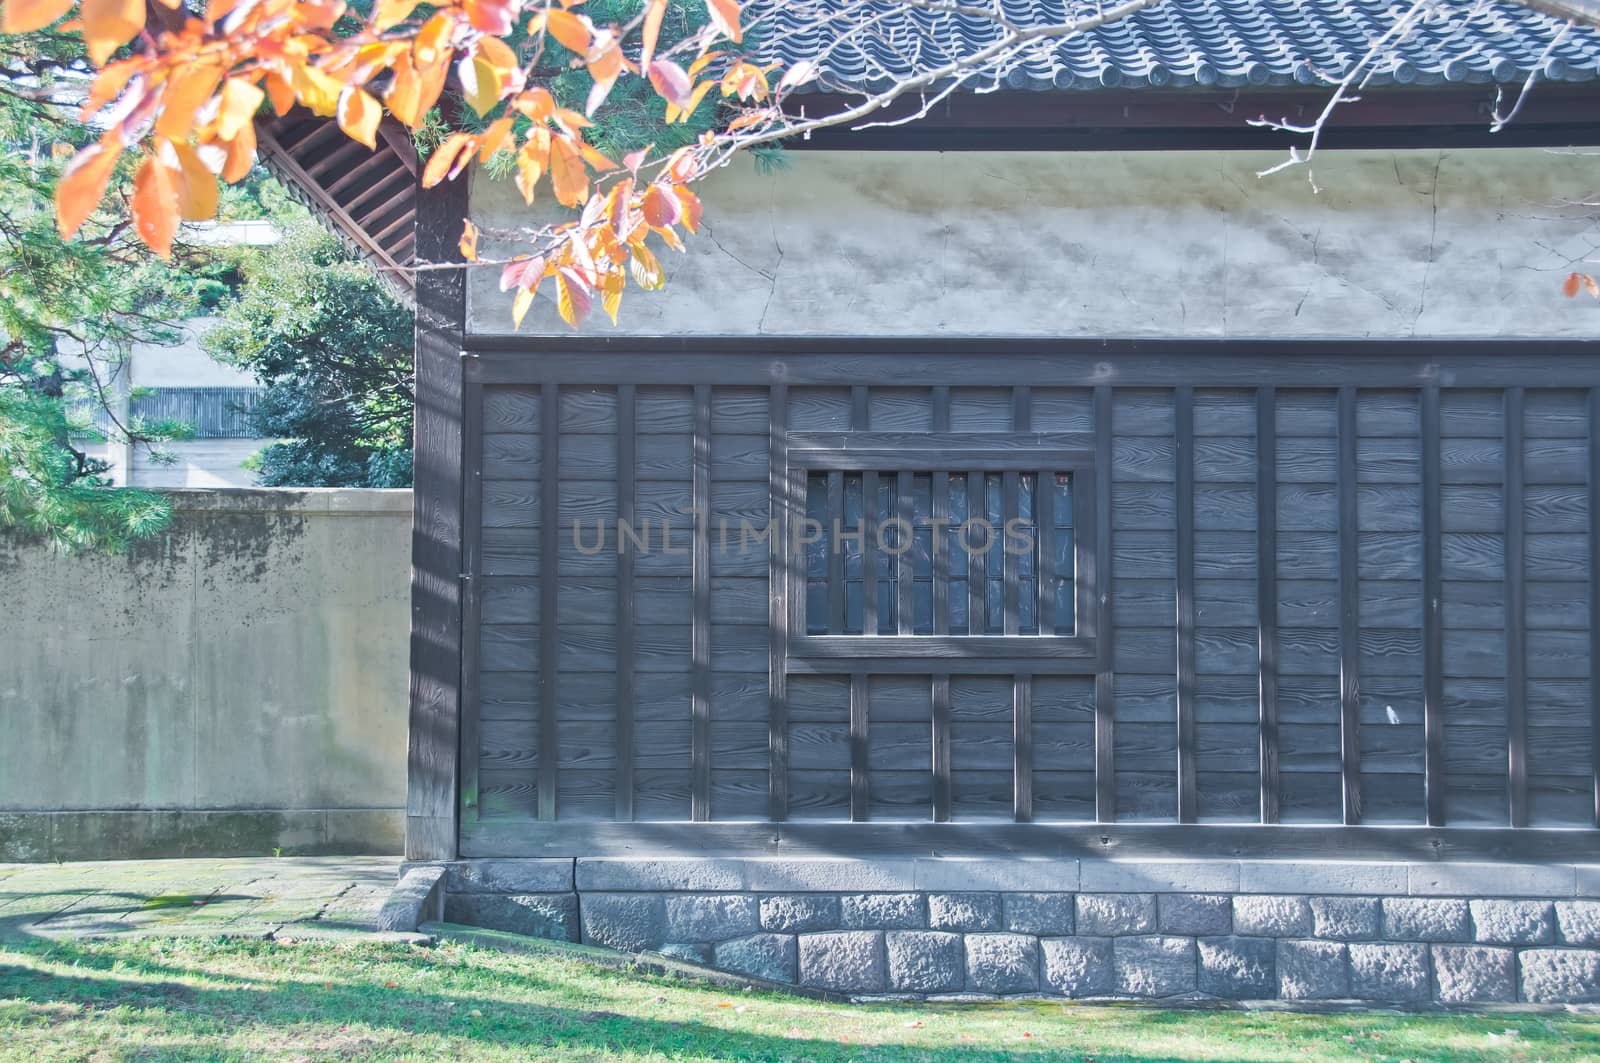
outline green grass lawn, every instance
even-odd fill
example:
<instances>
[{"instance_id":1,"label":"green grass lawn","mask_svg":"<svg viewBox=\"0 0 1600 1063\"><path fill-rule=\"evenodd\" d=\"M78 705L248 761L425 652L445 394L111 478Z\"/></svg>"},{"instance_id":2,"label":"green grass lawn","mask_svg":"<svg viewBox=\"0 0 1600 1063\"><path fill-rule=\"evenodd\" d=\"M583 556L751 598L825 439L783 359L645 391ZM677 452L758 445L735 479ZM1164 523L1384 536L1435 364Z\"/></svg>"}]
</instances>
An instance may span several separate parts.
<instances>
[{"instance_id":1,"label":"green grass lawn","mask_svg":"<svg viewBox=\"0 0 1600 1063\"><path fill-rule=\"evenodd\" d=\"M844 1005L611 970L561 956L512 955L452 942L429 948L403 944L124 939L98 942L0 941L0 1058L10 1060L123 1059L698 1060L923 1060L1042 1059L1127 1060L1600 1060L1600 1016L1559 1014L1423 1015L1372 1012L1327 1014L1077 1005L1049 1002L973 1005Z\"/></svg>"}]
</instances>

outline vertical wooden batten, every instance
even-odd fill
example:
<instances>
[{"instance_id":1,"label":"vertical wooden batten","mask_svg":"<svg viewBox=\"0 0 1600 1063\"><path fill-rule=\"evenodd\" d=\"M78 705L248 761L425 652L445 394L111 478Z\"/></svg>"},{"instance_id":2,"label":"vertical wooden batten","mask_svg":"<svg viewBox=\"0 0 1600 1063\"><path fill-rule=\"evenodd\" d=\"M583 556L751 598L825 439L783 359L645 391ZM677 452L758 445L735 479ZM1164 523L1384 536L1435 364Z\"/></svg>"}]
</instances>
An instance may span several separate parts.
<instances>
[{"instance_id":1,"label":"vertical wooden batten","mask_svg":"<svg viewBox=\"0 0 1600 1063\"><path fill-rule=\"evenodd\" d=\"M1593 387L1587 392L1588 434L1587 518L1588 524L1588 564L1589 709L1591 742L1591 768L1595 826L1600 829L1600 387Z\"/></svg>"},{"instance_id":2,"label":"vertical wooden batten","mask_svg":"<svg viewBox=\"0 0 1600 1063\"><path fill-rule=\"evenodd\" d=\"M559 486L560 447L560 387L548 382L541 386L541 442L542 502L540 530L539 644L540 690L538 714L537 785L538 818L549 822L557 817L559 739L557 710L559 689L559 624L560 491Z\"/></svg>"},{"instance_id":3,"label":"vertical wooden batten","mask_svg":"<svg viewBox=\"0 0 1600 1063\"><path fill-rule=\"evenodd\" d=\"M466 282L463 270L431 270L418 274L415 337L416 409L415 413L408 761L405 852L408 861L451 860L457 856L462 662L463 490L463 380L462 349L466 310ZM453 259L462 219L467 214L467 182L450 180L430 189L416 188L415 255L424 262Z\"/></svg>"},{"instance_id":4,"label":"vertical wooden batten","mask_svg":"<svg viewBox=\"0 0 1600 1063\"><path fill-rule=\"evenodd\" d=\"M1526 609L1524 501L1524 389L1512 386L1504 392L1504 492L1503 496L1506 630L1507 786L1509 822L1514 828L1528 825Z\"/></svg>"},{"instance_id":5,"label":"vertical wooden batten","mask_svg":"<svg viewBox=\"0 0 1600 1063\"><path fill-rule=\"evenodd\" d=\"M1094 764L1096 821L1106 823L1116 821L1116 800L1114 746L1115 691L1111 644L1113 635L1111 606L1112 570L1112 390L1109 385L1097 385L1094 390L1094 416L1096 459L1095 549L1097 602L1098 656L1094 700Z\"/></svg>"},{"instance_id":6,"label":"vertical wooden batten","mask_svg":"<svg viewBox=\"0 0 1600 1063\"><path fill-rule=\"evenodd\" d=\"M711 584L710 543L711 499L711 385L695 385L693 396L693 415L691 507L694 523L692 538L691 687L691 820L710 821L711 735Z\"/></svg>"},{"instance_id":7,"label":"vertical wooden batten","mask_svg":"<svg viewBox=\"0 0 1600 1063\"><path fill-rule=\"evenodd\" d=\"M1439 388L1430 384L1421 391L1423 584L1424 725L1424 788L1426 825L1442 827L1445 823L1445 723L1443 697L1442 508Z\"/></svg>"},{"instance_id":8,"label":"vertical wooden batten","mask_svg":"<svg viewBox=\"0 0 1600 1063\"><path fill-rule=\"evenodd\" d=\"M1278 597L1277 574L1277 470L1276 389L1264 385L1256 390L1257 456L1256 482L1257 508L1257 567L1259 742L1259 801L1261 823L1274 824L1280 820L1278 693L1279 644L1277 619Z\"/></svg>"},{"instance_id":9,"label":"vertical wooden batten","mask_svg":"<svg viewBox=\"0 0 1600 1063\"><path fill-rule=\"evenodd\" d=\"M769 587L769 673L768 743L769 747L769 818L776 823L788 819L789 793L789 709L787 667L787 651L790 594L803 593L804 573L796 580L792 573L796 562L789 518L797 501L791 497L786 465L786 445L788 418L787 385L777 382L769 390L769 518L773 524L768 567Z\"/></svg>"},{"instance_id":10,"label":"vertical wooden batten","mask_svg":"<svg viewBox=\"0 0 1600 1063\"><path fill-rule=\"evenodd\" d=\"M1184 385L1174 389L1176 509L1176 599L1175 603L1177 804L1179 823L1194 823L1197 816L1195 700L1196 696L1195 615L1194 412L1193 387Z\"/></svg>"},{"instance_id":11,"label":"vertical wooden batten","mask_svg":"<svg viewBox=\"0 0 1600 1063\"><path fill-rule=\"evenodd\" d=\"M622 533L623 526L634 526L637 451L636 426L636 387L632 384L620 384L617 389L618 432L617 437L617 618L616 622L617 712L615 763L615 816L620 822L635 819L634 769L635 763L634 719L635 715L635 582L633 546Z\"/></svg>"},{"instance_id":12,"label":"vertical wooden batten","mask_svg":"<svg viewBox=\"0 0 1600 1063\"><path fill-rule=\"evenodd\" d=\"M471 412L463 421L464 453L469 456L463 476L463 526L466 530L462 546L462 606L460 766L460 790L459 814L462 823L469 823L478 817L480 805L479 765L481 744L480 735L481 623L484 588L482 577L482 462L471 460L470 456L483 454L483 386L475 381L464 384L464 409Z\"/></svg>"},{"instance_id":13,"label":"vertical wooden batten","mask_svg":"<svg viewBox=\"0 0 1600 1063\"><path fill-rule=\"evenodd\" d=\"M951 706L949 673L934 672L931 677L931 819L940 824L950 820L952 795L950 749ZM948 470L933 472L931 501L935 526L933 554L933 630L936 635L949 634L951 548L949 536L939 522L950 520L950 474ZM930 392L932 429L936 432L948 432L950 428L950 394L948 386L934 386Z\"/></svg>"},{"instance_id":14,"label":"vertical wooden batten","mask_svg":"<svg viewBox=\"0 0 1600 1063\"><path fill-rule=\"evenodd\" d=\"M1357 389L1349 384L1337 390L1337 425L1338 573L1340 712L1340 762L1343 823L1355 826L1361 822L1359 707L1360 688L1359 571L1359 537L1357 475Z\"/></svg>"}]
</instances>

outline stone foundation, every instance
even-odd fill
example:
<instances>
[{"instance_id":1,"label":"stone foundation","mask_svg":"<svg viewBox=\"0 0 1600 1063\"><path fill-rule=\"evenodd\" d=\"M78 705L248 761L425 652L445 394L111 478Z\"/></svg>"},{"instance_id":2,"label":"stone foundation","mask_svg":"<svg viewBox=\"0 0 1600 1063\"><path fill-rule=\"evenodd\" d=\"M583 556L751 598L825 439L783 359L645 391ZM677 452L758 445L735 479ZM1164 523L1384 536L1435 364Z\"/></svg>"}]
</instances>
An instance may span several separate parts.
<instances>
[{"instance_id":1,"label":"stone foundation","mask_svg":"<svg viewBox=\"0 0 1600 1063\"><path fill-rule=\"evenodd\" d=\"M654 951L775 982L866 997L1060 996L1069 998L1355 1000L1379 1003L1600 1003L1600 866L1196 861L721 859L579 859L465 861L448 867L444 914L448 921L634 951Z\"/></svg>"}]
</instances>

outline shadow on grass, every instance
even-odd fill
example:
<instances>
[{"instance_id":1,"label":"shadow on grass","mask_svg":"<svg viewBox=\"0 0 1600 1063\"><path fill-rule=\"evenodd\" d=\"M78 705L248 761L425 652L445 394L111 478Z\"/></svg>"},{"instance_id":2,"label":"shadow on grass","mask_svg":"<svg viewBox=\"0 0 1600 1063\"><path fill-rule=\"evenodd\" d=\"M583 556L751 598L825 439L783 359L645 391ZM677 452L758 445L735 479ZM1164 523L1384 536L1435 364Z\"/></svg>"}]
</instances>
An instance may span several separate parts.
<instances>
[{"instance_id":1,"label":"shadow on grass","mask_svg":"<svg viewBox=\"0 0 1600 1063\"><path fill-rule=\"evenodd\" d=\"M275 946L240 942L238 954L207 952L204 939L152 941L149 953L83 941L0 938L0 998L32 1005L44 1025L87 1021L100 1011L124 1009L95 1021L146 1031L167 1059L206 1059L294 1047L297 1038L311 1055L403 1050L412 1055L447 1051L444 1041L493 1047L523 1058L553 1059L627 1052L693 1059L930 1061L936 1063L990 1059L1083 1058L1136 1061L1236 1058L1228 1049L1261 1061L1303 1060L1317 1046L1356 1050L1340 1041L1364 1019L1400 1019L1376 1014L1284 1018L1261 1012L1163 1012L1140 1009L1084 1008L1069 1046L1057 1036L1032 1044L951 1043L932 1046L853 1043L819 1037L815 1024L834 1014L867 1019L866 1028L888 1032L914 1013L920 1017L1004 1018L1008 1035L1018 1035L1032 1013L1060 1022L1059 1005L1002 1004L961 1009L947 1006L832 1005L765 992L741 997L743 1004L797 1008L792 1035L734 1029L691 1017L680 1020L638 1014L652 1005L599 999L591 1010L561 971L576 960L542 971L532 962L516 962L515 970L476 964L472 950L448 958L423 948L372 944L337 953L336 970L321 971L313 953L266 954ZM1558 1029L1526 1015L1519 1051L1541 1057L1600 1058L1600 1021L1568 1020ZM1483 1021L1436 1020L1440 1026L1418 1032L1434 1041L1411 1059L1491 1058L1477 1050ZM416 989L384 982L384 967L402 967L442 979L438 989ZM668 979L618 972L614 977L679 995L698 987ZM718 990L656 1004L686 1013L717 1007ZM1140 1048L1135 1023L1178 1041ZM1095 1046L1097 1025L1120 1043ZM533 1000L505 998L508 980ZM408 1046L396 1036L440 1039ZM30 961L50 964L59 974L25 965ZM1474 1037L1473 1048L1460 1052L1461 1037ZM257 971L228 970L233 959ZM1301 1020L1327 1021L1314 1032ZM339 948L315 942L308 949ZM200 977L210 985L185 984ZM1495 1030L1511 1018L1497 1017Z\"/></svg>"}]
</instances>

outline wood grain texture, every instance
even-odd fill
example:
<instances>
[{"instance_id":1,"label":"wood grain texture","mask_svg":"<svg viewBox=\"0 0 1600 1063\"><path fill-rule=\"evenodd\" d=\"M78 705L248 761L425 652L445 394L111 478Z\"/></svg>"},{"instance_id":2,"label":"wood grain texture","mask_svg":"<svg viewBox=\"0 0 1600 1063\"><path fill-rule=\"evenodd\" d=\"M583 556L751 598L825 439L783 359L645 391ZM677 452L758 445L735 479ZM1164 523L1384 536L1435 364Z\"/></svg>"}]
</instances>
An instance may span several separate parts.
<instances>
[{"instance_id":1,"label":"wood grain texture","mask_svg":"<svg viewBox=\"0 0 1600 1063\"><path fill-rule=\"evenodd\" d=\"M1278 611L1277 554L1278 481L1276 460L1277 448L1277 401L1275 389L1265 386L1256 391L1257 457L1256 489L1257 493L1256 529L1257 539L1256 586L1259 720L1259 819L1264 824L1277 823L1279 818L1278 661L1277 629Z\"/></svg>"},{"instance_id":2,"label":"wood grain texture","mask_svg":"<svg viewBox=\"0 0 1600 1063\"><path fill-rule=\"evenodd\" d=\"M415 365L418 400L415 417L408 757L405 855L412 860L452 860L458 853L459 777L462 643L461 584L462 567L463 381L461 354L465 321L465 275L458 269L419 274L416 286ZM415 253L423 260L445 259L451 253L466 211L466 182L446 182L433 189L416 189Z\"/></svg>"},{"instance_id":3,"label":"wood grain texture","mask_svg":"<svg viewBox=\"0 0 1600 1063\"><path fill-rule=\"evenodd\" d=\"M634 770L634 713L635 709L634 628L637 613L633 547L618 534L616 579L617 679L614 786L615 795L614 816L619 821L635 819ZM619 529L635 520L635 481L637 462L637 398L635 385L623 384L617 388L618 425L617 444L617 509Z\"/></svg>"},{"instance_id":4,"label":"wood grain texture","mask_svg":"<svg viewBox=\"0 0 1600 1063\"><path fill-rule=\"evenodd\" d=\"M696 523L692 538L692 609L690 621L690 663L692 680L690 773L691 783L691 818L696 821L708 821L711 816L711 622L711 553L708 527L712 510L712 480L710 453L712 387L701 383L694 390L694 453L691 508Z\"/></svg>"},{"instance_id":5,"label":"wood grain texture","mask_svg":"<svg viewBox=\"0 0 1600 1063\"><path fill-rule=\"evenodd\" d=\"M1343 821L1346 825L1359 825L1362 817L1359 720L1360 668L1359 569L1361 544L1358 537L1356 484L1358 472L1357 393L1353 386L1340 388L1338 396L1339 431L1338 442L1340 622L1339 631L1339 667L1341 695L1340 756Z\"/></svg>"},{"instance_id":6,"label":"wood grain texture","mask_svg":"<svg viewBox=\"0 0 1600 1063\"><path fill-rule=\"evenodd\" d=\"M1112 663L1113 623L1112 587L1115 576L1112 564L1112 451L1113 393L1110 385L1099 385L1094 390L1094 421L1096 436L1097 495L1095 552L1098 586L1098 628L1103 634L1098 647L1099 669L1096 675L1094 701L1094 748L1095 816L1096 822L1109 823L1116 820L1115 737L1115 674Z\"/></svg>"},{"instance_id":7,"label":"wood grain texture","mask_svg":"<svg viewBox=\"0 0 1600 1063\"><path fill-rule=\"evenodd\" d=\"M1505 455L1503 512L1506 516L1504 547L1505 564L1507 721L1507 775L1509 823L1513 827L1525 827L1528 822L1527 748L1527 634L1525 626L1525 559L1523 513L1524 454L1524 393L1521 387L1507 388L1504 395Z\"/></svg>"},{"instance_id":8,"label":"wood grain texture","mask_svg":"<svg viewBox=\"0 0 1600 1063\"><path fill-rule=\"evenodd\" d=\"M538 817L542 821L553 821L557 815L558 778L557 774L559 677L560 671L559 563L561 554L560 525L547 514L537 527L540 546L540 604L539 649L540 701L538 761L536 775ZM556 427L560 424L562 396L558 385L548 384L541 389L541 423L549 427L541 436L542 476L542 498L554 502L562 499L559 471L562 434Z\"/></svg>"},{"instance_id":9,"label":"wood grain texture","mask_svg":"<svg viewBox=\"0 0 1600 1063\"><path fill-rule=\"evenodd\" d=\"M1176 517L1176 684L1177 806L1179 822L1194 822L1197 814L1196 775L1196 726L1194 706L1196 691L1196 623L1194 603L1197 547L1194 518L1195 467L1198 459L1194 435L1194 399L1192 387L1185 385L1175 389L1173 401L1175 409Z\"/></svg>"},{"instance_id":10,"label":"wood grain texture","mask_svg":"<svg viewBox=\"0 0 1600 1063\"><path fill-rule=\"evenodd\" d=\"M1443 694L1443 603L1441 537L1443 527L1440 458L1440 395L1437 387L1430 386L1423 390L1421 406L1421 435L1423 484L1422 511L1422 536L1424 548L1423 600L1424 682L1424 787L1425 819L1429 826L1443 826L1446 812L1444 760L1446 739Z\"/></svg>"},{"instance_id":11,"label":"wood grain texture","mask_svg":"<svg viewBox=\"0 0 1600 1063\"><path fill-rule=\"evenodd\" d=\"M789 809L789 694L786 661L789 627L789 595L796 593L800 579L792 570L790 521L795 507L801 500L787 498L788 480L785 469L785 450L790 413L788 387L779 383L772 388L769 399L769 492L775 541L768 560L769 599L768 604L768 818L775 823L787 820Z\"/></svg>"}]
</instances>

